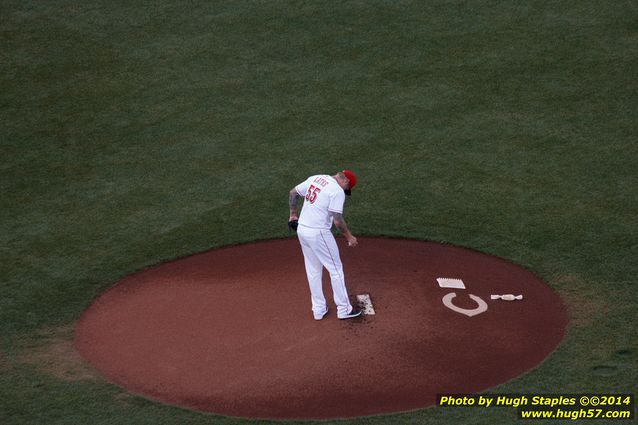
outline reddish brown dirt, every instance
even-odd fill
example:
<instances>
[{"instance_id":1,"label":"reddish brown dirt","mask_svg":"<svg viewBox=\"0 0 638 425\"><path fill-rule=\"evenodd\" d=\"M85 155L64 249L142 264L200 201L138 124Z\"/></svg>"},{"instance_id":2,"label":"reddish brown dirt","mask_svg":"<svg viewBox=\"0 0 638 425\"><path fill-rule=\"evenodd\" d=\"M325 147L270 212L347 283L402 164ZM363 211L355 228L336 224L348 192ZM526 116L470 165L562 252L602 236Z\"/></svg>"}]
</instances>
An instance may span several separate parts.
<instances>
[{"instance_id":1,"label":"reddish brown dirt","mask_svg":"<svg viewBox=\"0 0 638 425\"><path fill-rule=\"evenodd\" d=\"M145 397L181 406L231 416L270 418L331 418L360 416L422 408L435 404L437 393L474 393L501 384L538 365L562 341L568 314L557 294L533 274L501 259L458 247L424 242L378 238L360 238L360 246L348 249L343 239L338 239L350 295L370 293L377 315L343 321L336 319L334 304L324 321L313 320L301 252L296 239L276 240L220 249L149 268L124 279L100 296L83 315L76 328L75 344L80 353L109 380ZM455 291L458 307L475 308L468 294L479 296L489 304L486 312L470 318L444 307L441 297ZM437 277L458 278L465 282L467 290L439 288ZM524 294L523 301L492 301L490 294ZM330 301L329 283L324 273L325 293Z\"/></svg>"}]
</instances>

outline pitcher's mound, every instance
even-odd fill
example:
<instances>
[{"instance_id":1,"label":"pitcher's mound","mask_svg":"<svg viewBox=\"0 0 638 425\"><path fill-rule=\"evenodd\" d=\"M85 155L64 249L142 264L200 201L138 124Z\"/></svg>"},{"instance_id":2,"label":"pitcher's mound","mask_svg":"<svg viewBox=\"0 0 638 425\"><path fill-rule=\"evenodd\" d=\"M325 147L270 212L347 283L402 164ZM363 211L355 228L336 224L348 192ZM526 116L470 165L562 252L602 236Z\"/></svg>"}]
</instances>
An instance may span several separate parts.
<instances>
[{"instance_id":1,"label":"pitcher's mound","mask_svg":"<svg viewBox=\"0 0 638 425\"><path fill-rule=\"evenodd\" d=\"M79 352L111 381L145 397L180 406L224 415L245 417L317 419L362 416L427 407L435 403L437 393L475 393L503 383L538 365L562 340L567 320L566 310L556 293L530 272L498 258L458 247L417 241L361 237L357 248L349 248L343 239L338 239L348 288L354 303L358 294L369 294L375 314L347 320L337 320L327 276L323 283L331 312L320 322L313 319L301 251L296 239L276 240L220 249L155 266L123 279L97 299L77 323L75 343ZM492 300L491 295L523 295L523 300Z\"/></svg>"}]
</instances>

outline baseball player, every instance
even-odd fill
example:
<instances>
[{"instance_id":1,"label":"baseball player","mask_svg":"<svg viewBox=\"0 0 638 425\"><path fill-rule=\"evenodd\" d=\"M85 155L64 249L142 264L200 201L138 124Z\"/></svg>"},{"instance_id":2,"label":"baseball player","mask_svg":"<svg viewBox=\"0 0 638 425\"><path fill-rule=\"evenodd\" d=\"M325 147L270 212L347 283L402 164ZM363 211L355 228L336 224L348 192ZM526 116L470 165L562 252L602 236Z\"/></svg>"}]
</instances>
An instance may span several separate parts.
<instances>
[{"instance_id":1,"label":"baseball player","mask_svg":"<svg viewBox=\"0 0 638 425\"><path fill-rule=\"evenodd\" d=\"M343 217L343 207L346 195L350 196L351 190L356 184L356 176L349 170L344 170L334 175L313 175L293 188L289 194L289 204L290 210L289 227L297 232L304 257L305 267L311 295L312 309L315 320L321 320L327 314L328 310L322 288L322 278L323 266L329 271L333 293L333 299L337 307L337 316L340 320L361 316L361 310L352 306L349 300L338 248L331 230L333 224L346 238L349 246L354 247L358 242L349 230ZM304 201L299 218L297 214L297 202L299 197L303 197Z\"/></svg>"}]
</instances>

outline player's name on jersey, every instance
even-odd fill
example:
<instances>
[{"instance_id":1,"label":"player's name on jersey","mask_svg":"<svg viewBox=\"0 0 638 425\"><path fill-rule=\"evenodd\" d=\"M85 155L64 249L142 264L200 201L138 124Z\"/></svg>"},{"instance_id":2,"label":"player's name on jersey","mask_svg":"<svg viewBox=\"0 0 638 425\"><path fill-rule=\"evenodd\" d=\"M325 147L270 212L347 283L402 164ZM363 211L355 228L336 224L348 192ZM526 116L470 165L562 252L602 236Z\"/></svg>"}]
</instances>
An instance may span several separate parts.
<instances>
[{"instance_id":1,"label":"player's name on jersey","mask_svg":"<svg viewBox=\"0 0 638 425\"><path fill-rule=\"evenodd\" d=\"M325 187L328 183L329 182L322 177L318 176L313 180L313 183L316 183L323 187Z\"/></svg>"}]
</instances>

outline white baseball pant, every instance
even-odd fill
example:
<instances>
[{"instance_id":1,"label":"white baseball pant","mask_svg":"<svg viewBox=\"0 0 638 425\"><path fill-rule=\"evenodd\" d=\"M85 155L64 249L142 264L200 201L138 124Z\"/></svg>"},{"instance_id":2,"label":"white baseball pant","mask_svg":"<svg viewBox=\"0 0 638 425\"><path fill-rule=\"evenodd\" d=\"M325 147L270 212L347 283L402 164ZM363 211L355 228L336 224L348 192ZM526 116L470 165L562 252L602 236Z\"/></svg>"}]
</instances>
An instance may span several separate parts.
<instances>
[{"instance_id":1,"label":"white baseball pant","mask_svg":"<svg viewBox=\"0 0 638 425\"><path fill-rule=\"evenodd\" d=\"M330 230L310 228L300 225L297 230L298 237L302 248L309 287L311 295L312 309L315 318L320 318L326 313L327 307L322 287L322 278L323 266L327 269L330 276L334 302L337 307L337 317L343 317L350 313L352 307L349 300L345 282L342 263L340 259L338 247L334 237Z\"/></svg>"}]
</instances>

